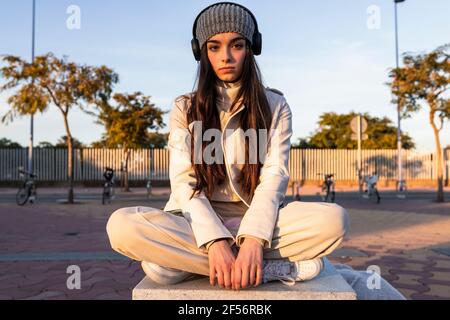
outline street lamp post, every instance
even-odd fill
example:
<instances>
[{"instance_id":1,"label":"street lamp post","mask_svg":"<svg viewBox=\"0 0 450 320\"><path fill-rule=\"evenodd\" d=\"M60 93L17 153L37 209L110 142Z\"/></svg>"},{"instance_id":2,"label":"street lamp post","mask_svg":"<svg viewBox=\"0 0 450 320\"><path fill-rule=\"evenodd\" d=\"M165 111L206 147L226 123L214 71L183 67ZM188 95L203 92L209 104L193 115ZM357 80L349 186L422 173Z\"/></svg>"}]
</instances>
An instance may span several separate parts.
<instances>
[{"instance_id":1,"label":"street lamp post","mask_svg":"<svg viewBox=\"0 0 450 320\"><path fill-rule=\"evenodd\" d=\"M33 171L33 138L34 120L34 116L35 115L31 114L30 127L30 138L28 156L28 172L32 173ZM32 56L31 62L34 62L35 40L35 0L33 0L32 3L32 53L31 58Z\"/></svg>"},{"instance_id":2,"label":"street lamp post","mask_svg":"<svg viewBox=\"0 0 450 320\"><path fill-rule=\"evenodd\" d=\"M404 184L402 174L402 155L401 132L401 112L400 108L401 108L399 100L397 98L397 142L398 164L398 174L397 191L402 191L404 188ZM396 68L399 68L399 64L398 33L397 4L406 1L404 0L394 0L395 20L395 40L396 62Z\"/></svg>"}]
</instances>

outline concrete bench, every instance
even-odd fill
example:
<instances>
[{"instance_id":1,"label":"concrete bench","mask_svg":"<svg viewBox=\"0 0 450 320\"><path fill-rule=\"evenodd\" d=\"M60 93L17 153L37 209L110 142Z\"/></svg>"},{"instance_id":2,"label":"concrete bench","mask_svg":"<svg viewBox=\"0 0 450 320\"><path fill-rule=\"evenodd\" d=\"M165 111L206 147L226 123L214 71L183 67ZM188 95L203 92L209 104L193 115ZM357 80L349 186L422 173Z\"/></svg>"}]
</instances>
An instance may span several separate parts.
<instances>
[{"instance_id":1,"label":"concrete bench","mask_svg":"<svg viewBox=\"0 0 450 320\"><path fill-rule=\"evenodd\" d=\"M336 270L330 262L325 257L324 262L324 268L319 276L309 281L303 282L298 282L293 286L288 286L278 281L266 283L255 288L245 289L238 291L223 289L217 286L212 287L209 283L209 278L205 276L200 276L175 285L167 286L160 285L152 281L147 276L133 289L132 296L132 300L267 300L356 300L356 294L343 278Z\"/></svg>"}]
</instances>

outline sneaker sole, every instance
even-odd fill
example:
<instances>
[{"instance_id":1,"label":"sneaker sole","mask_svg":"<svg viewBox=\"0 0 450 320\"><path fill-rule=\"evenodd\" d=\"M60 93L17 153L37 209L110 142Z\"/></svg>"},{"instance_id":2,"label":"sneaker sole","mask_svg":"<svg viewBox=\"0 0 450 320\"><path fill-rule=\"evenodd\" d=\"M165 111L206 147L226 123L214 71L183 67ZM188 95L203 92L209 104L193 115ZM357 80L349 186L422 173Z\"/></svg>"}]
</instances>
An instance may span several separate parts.
<instances>
[{"instance_id":1,"label":"sneaker sole","mask_svg":"<svg viewBox=\"0 0 450 320\"><path fill-rule=\"evenodd\" d=\"M148 277L155 282L159 284L166 285L172 285L181 282L189 277L191 274L187 272L183 271L176 272L168 270L163 271L168 273L168 275L164 275L155 268L151 263L145 261L141 261L141 266L143 270Z\"/></svg>"}]
</instances>

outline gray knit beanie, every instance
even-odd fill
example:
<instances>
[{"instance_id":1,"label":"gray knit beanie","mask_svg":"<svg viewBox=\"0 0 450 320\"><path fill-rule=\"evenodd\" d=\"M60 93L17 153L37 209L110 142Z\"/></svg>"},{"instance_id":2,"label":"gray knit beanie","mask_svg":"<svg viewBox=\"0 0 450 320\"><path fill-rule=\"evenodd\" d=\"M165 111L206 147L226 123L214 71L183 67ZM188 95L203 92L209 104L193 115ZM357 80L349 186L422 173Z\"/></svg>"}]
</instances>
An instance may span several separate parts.
<instances>
[{"instance_id":1,"label":"gray knit beanie","mask_svg":"<svg viewBox=\"0 0 450 320\"><path fill-rule=\"evenodd\" d=\"M196 36L199 42L200 48L202 48L203 44L211 37L218 33L233 32L239 33L249 40L252 45L253 41L253 36L255 29L255 24L250 14L240 6L232 4L222 4L220 3L209 8L200 15L197 21Z\"/></svg>"}]
</instances>

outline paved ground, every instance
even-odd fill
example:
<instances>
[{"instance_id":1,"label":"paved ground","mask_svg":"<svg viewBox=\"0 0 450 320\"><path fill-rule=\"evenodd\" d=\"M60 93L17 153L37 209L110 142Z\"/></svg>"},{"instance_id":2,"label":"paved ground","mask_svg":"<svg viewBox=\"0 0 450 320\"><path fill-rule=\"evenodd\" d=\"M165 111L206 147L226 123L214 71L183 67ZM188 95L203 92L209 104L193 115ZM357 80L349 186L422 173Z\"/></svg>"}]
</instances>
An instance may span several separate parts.
<instances>
[{"instance_id":1,"label":"paved ground","mask_svg":"<svg viewBox=\"0 0 450 320\"><path fill-rule=\"evenodd\" d=\"M137 263L112 252L105 231L106 220L115 209L126 206L145 205L162 207L167 200L168 188L155 188L152 201L145 200L145 189L134 189L131 194L121 194L110 204L102 206L99 200L100 189L76 189L78 204L70 205L56 203L56 199L63 199L66 191L59 189L40 189L38 203L21 207L11 203L15 189L0 189L0 299L131 299L131 289L145 276ZM355 193L348 190L339 190L337 202L348 209L351 219L350 231L342 247L331 256L330 261L346 263L359 270L364 270L371 265L379 266L384 277L410 299L450 299L450 256L441 253L450 246L450 201L439 205L432 201L434 194L425 189L409 195L407 200L398 199L386 189L380 205L358 199ZM72 273L67 273L68 267L77 265L81 271L81 289L67 289L67 282ZM317 201L314 187L302 188L302 201Z\"/></svg>"}]
</instances>

